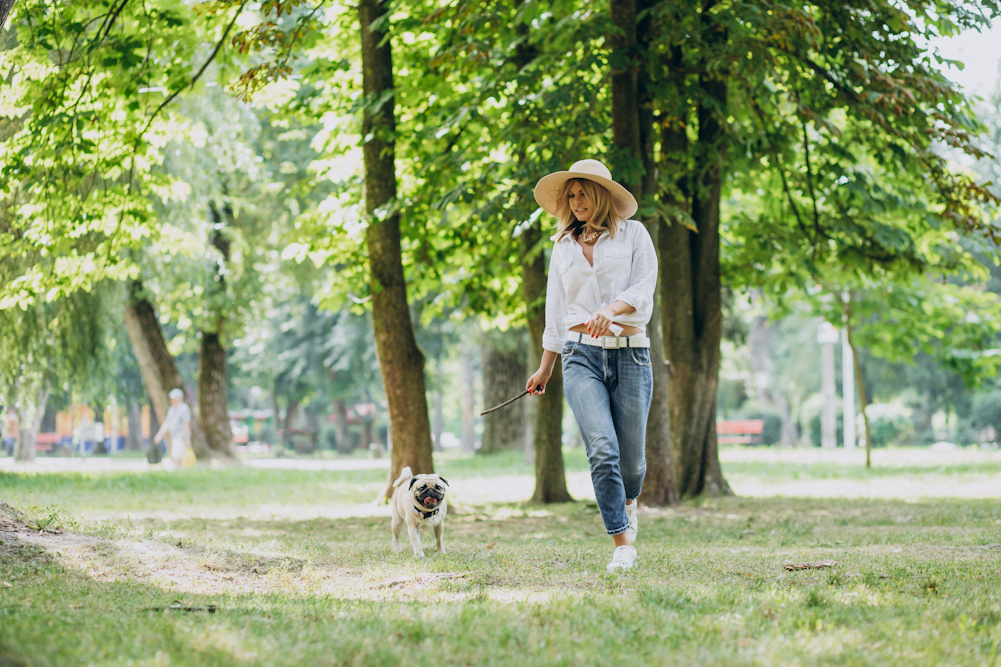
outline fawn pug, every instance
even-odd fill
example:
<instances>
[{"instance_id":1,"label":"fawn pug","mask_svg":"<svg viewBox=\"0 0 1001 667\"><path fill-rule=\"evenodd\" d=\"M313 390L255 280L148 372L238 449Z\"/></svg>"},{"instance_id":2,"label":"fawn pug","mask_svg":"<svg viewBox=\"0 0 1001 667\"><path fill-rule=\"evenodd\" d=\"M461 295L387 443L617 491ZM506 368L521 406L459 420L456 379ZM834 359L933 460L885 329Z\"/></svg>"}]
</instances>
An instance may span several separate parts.
<instances>
[{"instance_id":1,"label":"fawn pug","mask_svg":"<svg viewBox=\"0 0 1001 667\"><path fill-rule=\"evenodd\" d=\"M393 485L395 489L392 500L392 518L393 548L398 552L404 549L398 538L403 525L406 524L410 542L416 557L424 557L420 536L420 530L433 529L436 540L436 551L444 555L443 538L443 531L447 508L445 494L449 483L438 474L422 474L414 476L410 467L403 468L400 475Z\"/></svg>"}]
</instances>

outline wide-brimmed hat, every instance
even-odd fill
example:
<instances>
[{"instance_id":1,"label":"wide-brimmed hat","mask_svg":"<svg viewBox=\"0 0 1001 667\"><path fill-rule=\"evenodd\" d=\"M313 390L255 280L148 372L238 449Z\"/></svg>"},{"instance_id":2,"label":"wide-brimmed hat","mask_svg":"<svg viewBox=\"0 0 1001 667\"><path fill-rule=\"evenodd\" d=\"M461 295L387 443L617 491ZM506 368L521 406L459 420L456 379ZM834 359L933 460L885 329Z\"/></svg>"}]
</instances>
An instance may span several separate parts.
<instances>
[{"instance_id":1,"label":"wide-brimmed hat","mask_svg":"<svg viewBox=\"0 0 1001 667\"><path fill-rule=\"evenodd\" d=\"M612 196L616 211L623 219L627 219L637 212L638 206L634 197L627 189L612 179L609 169L600 161L592 159L585 159L574 163L569 170L552 173L540 179L534 191L535 198L540 207L551 214L557 215L558 201L563 185L569 180L583 179L595 182L605 187Z\"/></svg>"}]
</instances>

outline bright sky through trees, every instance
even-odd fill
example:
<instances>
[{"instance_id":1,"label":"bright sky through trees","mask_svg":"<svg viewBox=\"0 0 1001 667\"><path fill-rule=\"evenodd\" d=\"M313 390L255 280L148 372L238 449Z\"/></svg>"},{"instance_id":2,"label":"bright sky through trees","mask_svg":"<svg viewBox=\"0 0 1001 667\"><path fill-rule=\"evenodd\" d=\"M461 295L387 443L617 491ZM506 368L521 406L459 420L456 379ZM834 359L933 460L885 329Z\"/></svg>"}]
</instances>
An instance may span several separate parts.
<instances>
[{"instance_id":1,"label":"bright sky through trees","mask_svg":"<svg viewBox=\"0 0 1001 667\"><path fill-rule=\"evenodd\" d=\"M945 68L946 76L962 86L969 94L987 98L996 92L1001 84L1001 22L994 21L991 29L980 33L971 29L956 37L936 40L931 44L938 48L941 55L949 59L963 62L965 66L963 70L952 68Z\"/></svg>"}]
</instances>

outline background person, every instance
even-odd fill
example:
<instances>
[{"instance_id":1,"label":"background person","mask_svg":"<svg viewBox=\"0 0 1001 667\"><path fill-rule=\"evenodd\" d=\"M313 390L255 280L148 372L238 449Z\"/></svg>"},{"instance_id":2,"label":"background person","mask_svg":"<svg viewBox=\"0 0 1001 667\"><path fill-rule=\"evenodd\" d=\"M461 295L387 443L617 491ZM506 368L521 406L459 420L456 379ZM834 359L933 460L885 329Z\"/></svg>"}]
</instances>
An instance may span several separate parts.
<instances>
[{"instance_id":1,"label":"background person","mask_svg":"<svg viewBox=\"0 0 1001 667\"><path fill-rule=\"evenodd\" d=\"M191 412L189 407L184 401L184 392L179 388L174 388L169 393L171 405L159 430L154 437L154 443L158 445L161 441L165 433L169 434L169 440L170 446L168 450L170 458L177 468L181 466L187 450L191 445Z\"/></svg>"},{"instance_id":2,"label":"background person","mask_svg":"<svg viewBox=\"0 0 1001 667\"><path fill-rule=\"evenodd\" d=\"M616 546L608 570L631 569L637 557L633 544L637 533L636 501L645 475L645 434L653 384L648 338L643 333L651 317L658 270L655 248L643 223L627 219L637 211L636 201L624 187L612 180L609 170L598 160L583 160L572 165L569 171L552 173L539 181L534 196L541 207L558 218L548 277L543 354L539 369L527 382L526 388L536 394L543 393L559 353L562 358L564 393L576 419L586 447L596 498L606 530Z\"/></svg>"}]
</instances>

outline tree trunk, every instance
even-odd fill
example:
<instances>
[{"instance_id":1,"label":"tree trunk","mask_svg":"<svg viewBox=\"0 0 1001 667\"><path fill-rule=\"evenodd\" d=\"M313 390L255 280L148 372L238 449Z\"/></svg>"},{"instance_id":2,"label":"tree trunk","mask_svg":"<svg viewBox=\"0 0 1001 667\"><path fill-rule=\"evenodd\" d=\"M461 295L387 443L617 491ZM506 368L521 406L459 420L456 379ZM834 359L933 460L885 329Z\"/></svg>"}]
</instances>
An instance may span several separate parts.
<instances>
[{"instance_id":1,"label":"tree trunk","mask_svg":"<svg viewBox=\"0 0 1001 667\"><path fill-rule=\"evenodd\" d=\"M282 444L286 449L292 441L293 431L299 407L299 400L291 397L287 405L285 417L283 421L282 434Z\"/></svg>"},{"instance_id":2,"label":"tree trunk","mask_svg":"<svg viewBox=\"0 0 1001 667\"><path fill-rule=\"evenodd\" d=\"M871 449L872 445L870 423L866 412L867 402L867 394L858 350L854 343L852 328L849 319L845 324L845 330L852 351L856 383L860 406L863 418L866 442L866 459L865 468L871 468Z\"/></svg>"},{"instance_id":3,"label":"tree trunk","mask_svg":"<svg viewBox=\"0 0 1001 667\"><path fill-rule=\"evenodd\" d=\"M463 340L462 353L462 394L460 398L461 414L460 445L463 452L471 453L475 452L475 395L474 382L475 378L473 352L472 346L468 340Z\"/></svg>"},{"instance_id":4,"label":"tree trunk","mask_svg":"<svg viewBox=\"0 0 1001 667\"><path fill-rule=\"evenodd\" d=\"M221 311L215 314L215 330L202 330L199 363L198 392L199 418L204 430L207 444L212 453L220 457L231 458L235 456L232 431L228 414L228 371L227 352L223 345L223 335L225 324L225 316ZM213 278L208 289L210 296L214 296L216 301L223 301L226 292L225 267L230 255L230 242L222 232L223 219L213 202L209 208L215 225L211 237L211 244L220 252L221 260L216 264ZM228 220L232 218L232 212L227 205L223 208Z\"/></svg>"},{"instance_id":5,"label":"tree trunk","mask_svg":"<svg viewBox=\"0 0 1001 667\"><path fill-rule=\"evenodd\" d=\"M433 473L432 447L424 373L424 358L415 341L407 300L406 285L402 262L400 215L396 207L395 140L395 106L392 55L387 8L380 0L360 0L358 5L363 73L363 92L370 103L386 98L378 108L366 107L363 113L361 136L366 137L363 149L365 205L369 220L366 236L371 276L373 324L377 354L389 409L390 428L393 440L390 472L385 496L392 497L392 484L404 466L409 466L415 474Z\"/></svg>"},{"instance_id":6,"label":"tree trunk","mask_svg":"<svg viewBox=\"0 0 1001 667\"><path fill-rule=\"evenodd\" d=\"M525 459L536 464L536 485L532 501L538 503L573 501L566 487L562 450L563 391L561 365L558 359L544 395L527 397L532 403L527 406L527 414L531 420L526 437ZM544 249L547 245L548 234L543 234L540 222L536 221L520 235L519 260L522 273L522 295L525 300L530 341L530 364L538 368L542 352L542 335L545 328L545 300L547 277ZM529 40L530 26L524 22L516 22L515 31L519 38L511 59L520 74L538 55L538 48ZM515 213L512 219L523 220L534 210L530 187L526 184L523 195L526 206L519 213ZM513 4L516 10L523 4L524 0L514 0ZM518 160L523 163L526 157L522 155Z\"/></svg>"},{"instance_id":7,"label":"tree trunk","mask_svg":"<svg viewBox=\"0 0 1001 667\"><path fill-rule=\"evenodd\" d=\"M334 410L336 417L335 426L336 448L339 454L347 455L352 453L354 448L351 442L348 426L348 417L346 404L343 399L334 399Z\"/></svg>"},{"instance_id":8,"label":"tree trunk","mask_svg":"<svg viewBox=\"0 0 1001 667\"><path fill-rule=\"evenodd\" d=\"M667 259L661 266L662 325L666 352L673 368L669 392L671 440L680 495L691 497L707 492L714 495L732 494L719 466L715 421L722 324L722 306L719 255L719 220L725 146L723 127L713 111L703 104L698 107L700 153L696 162L698 185L691 194L691 216L699 232L692 232L679 221L665 227L659 241L662 256ZM683 117L667 118L663 126L662 143L666 171L681 182L688 149ZM723 81L704 78L701 84L705 95L715 101L721 113L725 113L727 91ZM668 192L665 203L673 207L683 203L678 192Z\"/></svg>"},{"instance_id":9,"label":"tree trunk","mask_svg":"<svg viewBox=\"0 0 1001 667\"><path fill-rule=\"evenodd\" d=\"M187 394L183 380L168 349L154 308L148 300L139 296L142 289L141 284L134 282L131 287L132 300L125 307L125 320L127 331L140 367L158 423L164 422L169 405L168 392L174 388L181 388ZM197 415L192 415L191 426L192 445L197 458L207 459L212 455ZM154 430L150 435L156 435Z\"/></svg>"},{"instance_id":10,"label":"tree trunk","mask_svg":"<svg viewBox=\"0 0 1001 667\"><path fill-rule=\"evenodd\" d=\"M374 442L373 433L373 421L367 417L363 422L362 449L368 451Z\"/></svg>"},{"instance_id":11,"label":"tree trunk","mask_svg":"<svg viewBox=\"0 0 1001 667\"><path fill-rule=\"evenodd\" d=\"M482 352L483 403L485 409L498 405L521 393L524 389L526 379L529 375L526 366L522 347L523 335L520 330L510 329L506 332L488 332L483 335ZM525 441L526 419L525 413L527 402L521 399L503 409L484 416L484 428L479 452L484 454L523 449Z\"/></svg>"},{"instance_id":12,"label":"tree trunk","mask_svg":"<svg viewBox=\"0 0 1001 667\"><path fill-rule=\"evenodd\" d=\"M648 3L637 4L636 0L613 0L611 4L612 19L620 33L613 39L612 74L613 141L623 156L617 170L623 174L624 184L642 205L644 197L655 195L657 188L657 176L654 158L654 141L652 95L646 62L637 67L638 46L644 54L652 36L652 21L648 14L637 24L637 10L649 9ZM668 402L669 376L664 358L663 338L661 333L659 300L655 296L653 314L647 328L647 334L651 342L650 354L653 374L653 392L646 433L646 458L647 470L641 498L646 505L670 505L678 502L672 462ZM643 220L656 248L658 244L660 220L656 216Z\"/></svg>"},{"instance_id":13,"label":"tree trunk","mask_svg":"<svg viewBox=\"0 0 1001 667\"><path fill-rule=\"evenodd\" d=\"M561 363L558 359L543 395L526 397L537 402L533 442L536 473L536 485L532 500L535 503L552 503L573 501L566 486L562 445L563 391ZM528 325L532 345L536 352L536 360L541 358L542 338L545 327L545 299L547 280L544 254L539 246L544 243L542 230L537 223L523 232L521 254L523 296L527 305Z\"/></svg>"},{"instance_id":14,"label":"tree trunk","mask_svg":"<svg viewBox=\"0 0 1001 667\"><path fill-rule=\"evenodd\" d=\"M137 401L132 400L129 404L127 416L128 430L125 445L126 451L137 451L142 449L141 408Z\"/></svg>"},{"instance_id":15,"label":"tree trunk","mask_svg":"<svg viewBox=\"0 0 1001 667\"><path fill-rule=\"evenodd\" d=\"M203 331L201 337L198 388L199 417L205 432L207 443L212 452L223 457L234 457L232 430L228 414L228 398L227 353L221 344L219 334Z\"/></svg>"},{"instance_id":16,"label":"tree trunk","mask_svg":"<svg viewBox=\"0 0 1001 667\"><path fill-rule=\"evenodd\" d=\"M7 19L10 12L14 5L16 0L0 0L0 31L5 28Z\"/></svg>"},{"instance_id":17,"label":"tree trunk","mask_svg":"<svg viewBox=\"0 0 1001 667\"><path fill-rule=\"evenodd\" d=\"M10 401L16 404L15 410L18 420L18 437L14 446L14 460L21 462L33 462L36 458L36 439L49 397L51 388L48 380L44 380L39 383L36 395L29 398L25 387L20 386L20 400Z\"/></svg>"}]
</instances>

